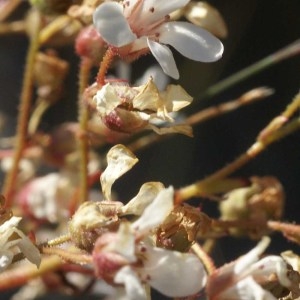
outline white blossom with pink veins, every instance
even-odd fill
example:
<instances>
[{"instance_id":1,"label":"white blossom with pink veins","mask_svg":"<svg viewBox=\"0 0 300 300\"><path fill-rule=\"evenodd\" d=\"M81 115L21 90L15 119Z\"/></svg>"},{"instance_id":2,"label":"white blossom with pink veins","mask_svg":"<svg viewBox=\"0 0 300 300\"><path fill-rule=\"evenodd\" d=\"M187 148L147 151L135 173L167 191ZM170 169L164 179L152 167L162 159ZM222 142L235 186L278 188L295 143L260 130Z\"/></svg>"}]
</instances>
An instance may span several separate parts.
<instances>
[{"instance_id":1,"label":"white blossom with pink veins","mask_svg":"<svg viewBox=\"0 0 300 300\"><path fill-rule=\"evenodd\" d=\"M172 52L167 45L170 45L187 58L197 61L206 62L212 62L221 58L223 51L223 46L221 42L209 32L199 27L187 22L170 22L169 14L187 5L190 1L188 0L175 0L171 1L163 0L125 0L121 3L113 2L107 2L98 6L93 16L94 25L102 37L105 42L114 47L118 48L119 53L125 56L140 52L145 53L145 50L149 49L159 63L166 74L176 79L180 77Z\"/></svg>"},{"instance_id":2,"label":"white blossom with pink veins","mask_svg":"<svg viewBox=\"0 0 300 300\"><path fill-rule=\"evenodd\" d=\"M253 249L233 262L225 265L212 273L208 279L208 282L206 288L206 292L208 299L213 300L274 300L278 299L267 290L263 288L264 284L268 283L270 278L275 275L282 286L286 287L290 287L292 284L287 275L288 271L288 266L282 258L278 256L272 255L259 259L260 256L264 251L270 242L270 238L264 237Z\"/></svg>"}]
</instances>

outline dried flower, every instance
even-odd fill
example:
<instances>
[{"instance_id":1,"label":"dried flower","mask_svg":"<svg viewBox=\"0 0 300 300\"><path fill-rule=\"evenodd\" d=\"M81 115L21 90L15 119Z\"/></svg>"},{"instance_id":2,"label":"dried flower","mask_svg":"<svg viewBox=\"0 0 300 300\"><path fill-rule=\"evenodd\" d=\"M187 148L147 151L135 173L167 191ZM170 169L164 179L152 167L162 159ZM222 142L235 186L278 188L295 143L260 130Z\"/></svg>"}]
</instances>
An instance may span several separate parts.
<instances>
[{"instance_id":1,"label":"dried flower","mask_svg":"<svg viewBox=\"0 0 300 300\"><path fill-rule=\"evenodd\" d=\"M165 248L185 252L189 250L191 246L197 238L198 233L206 233L210 227L211 221L209 217L203 213L198 209L194 207L185 204L180 206L176 206L174 209L165 220L159 227L156 233L157 237L157 245Z\"/></svg>"},{"instance_id":2,"label":"dried flower","mask_svg":"<svg viewBox=\"0 0 300 300\"><path fill-rule=\"evenodd\" d=\"M112 147L107 154L107 167L100 177L102 188L102 190L106 200L111 200L111 189L112 185L115 181L117 179L133 167L138 161L138 160L132 152L123 145L117 145Z\"/></svg>"},{"instance_id":3,"label":"dried flower","mask_svg":"<svg viewBox=\"0 0 300 300\"><path fill-rule=\"evenodd\" d=\"M159 134L174 133L178 132L191 136L192 134L190 126L183 124L175 124L168 127L159 127L154 123L156 119L166 122L175 122L170 113L176 112L191 103L192 97L182 88L178 85L168 85L166 91L160 92L153 82L152 78L145 84L138 87L131 87L123 83L108 83L101 88L96 94L93 99L95 104L95 108L105 124L109 128L120 132L133 133L139 130L148 128L153 130Z\"/></svg>"},{"instance_id":4,"label":"dried flower","mask_svg":"<svg viewBox=\"0 0 300 300\"><path fill-rule=\"evenodd\" d=\"M60 59L54 51L48 51L45 53L39 52L36 58L34 69L34 79L38 89L37 92L38 96L51 104L58 100L61 95L64 81L68 72L69 68L69 64L64 60Z\"/></svg>"},{"instance_id":5,"label":"dried flower","mask_svg":"<svg viewBox=\"0 0 300 300\"><path fill-rule=\"evenodd\" d=\"M179 73L171 51L165 44L172 46L183 55L193 60L205 62L210 62L218 60L221 56L223 52L223 46L221 42L207 31L187 22L169 22L169 14L187 4L189 0L162 1L154 0L131 0L120 3L110 2L101 4L96 10L93 17L94 24L102 37L108 44L117 49L119 55L123 57L138 56L150 50L161 66L166 74L176 79L179 79Z\"/></svg>"},{"instance_id":6,"label":"dried flower","mask_svg":"<svg viewBox=\"0 0 300 300\"><path fill-rule=\"evenodd\" d=\"M258 228L250 228L246 230L249 235L254 238L258 238L267 233L267 229L264 225L270 219L276 220L281 218L283 213L284 198L284 193L283 188L279 181L273 177L268 176L264 177L251 177L252 185L244 188L239 188L232 191L225 196L225 200L220 203L220 207L221 215L223 220L239 220L243 221L247 220L256 222ZM235 235L246 234L245 229L239 228L234 228L229 231Z\"/></svg>"},{"instance_id":7,"label":"dried flower","mask_svg":"<svg viewBox=\"0 0 300 300\"><path fill-rule=\"evenodd\" d=\"M96 239L104 233L112 231L116 231L119 225L120 220L117 214L119 207L122 206L122 203L114 201L106 201L90 202L90 201L82 204L77 210L70 221L68 226L72 239L76 246L87 251L91 251L93 249Z\"/></svg>"}]
</instances>

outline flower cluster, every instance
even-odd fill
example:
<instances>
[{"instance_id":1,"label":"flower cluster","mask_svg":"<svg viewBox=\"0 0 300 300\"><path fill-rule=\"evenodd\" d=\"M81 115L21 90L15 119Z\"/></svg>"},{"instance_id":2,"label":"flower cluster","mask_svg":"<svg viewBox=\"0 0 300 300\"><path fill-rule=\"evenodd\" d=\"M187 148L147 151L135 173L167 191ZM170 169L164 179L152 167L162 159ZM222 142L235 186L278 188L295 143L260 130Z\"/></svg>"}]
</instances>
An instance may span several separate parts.
<instances>
[{"instance_id":1,"label":"flower cluster","mask_svg":"<svg viewBox=\"0 0 300 300\"><path fill-rule=\"evenodd\" d=\"M181 187L161 179L129 180L120 190L115 183L126 173L129 178L133 172L129 172L139 161L135 153L171 134L183 134L182 139L193 136L192 126L270 95L274 91L269 88L256 88L227 103L207 108L192 114L190 108L194 103L189 91L173 81L179 79L182 68L176 64L172 49L195 62L215 62L223 56L223 43L218 39L227 37L228 29L220 13L211 5L201 1L169 0L31 0L26 18L20 22L4 22L22 1L18 0L0 1L0 33L23 31L30 37L15 136L5 136L7 125L6 115L0 112L0 166L4 177L0 200L0 291L19 289L12 299L17 300L33 299L50 292L86 297L91 294L111 300L149 300L153 289L167 297L190 300L205 297L211 300L300 299L300 272L299 255L290 251L277 255L262 255L271 241L269 235L278 230L287 240L300 244L300 225L282 222L285 201L284 186L273 176L241 178L229 177L236 171L274 142L300 128L298 114L300 93L280 116L274 118L258 135L253 145L233 162L205 178ZM246 237L256 241L257 245L245 255L219 266L214 264L221 261L213 248L223 236L234 238ZM65 92L66 83L74 82L68 77L75 69L71 60L60 58L60 46L70 47L79 57L77 102L72 98L75 93ZM64 97L68 98L68 105L76 104L77 120L66 115L61 122L54 118L55 126L48 125L46 111L54 104L54 112ZM135 74L136 69L145 65L133 63L147 54L153 55L158 63ZM158 169L174 167L171 157L154 152L150 155L163 156ZM133 197L124 192L127 186L138 191ZM216 209L214 215L206 204L210 199ZM189 159L192 155L186 150L179 159ZM284 59L285 55L274 55L274 59ZM198 76L187 80L198 81L202 78ZM184 173L179 172L173 175L182 178ZM192 67L199 68L204 65L194 63ZM227 81L220 84L222 89L226 88ZM229 80L230 84L236 80L235 76ZM151 176L142 170L145 178ZM217 94L220 86L212 90Z\"/></svg>"}]
</instances>

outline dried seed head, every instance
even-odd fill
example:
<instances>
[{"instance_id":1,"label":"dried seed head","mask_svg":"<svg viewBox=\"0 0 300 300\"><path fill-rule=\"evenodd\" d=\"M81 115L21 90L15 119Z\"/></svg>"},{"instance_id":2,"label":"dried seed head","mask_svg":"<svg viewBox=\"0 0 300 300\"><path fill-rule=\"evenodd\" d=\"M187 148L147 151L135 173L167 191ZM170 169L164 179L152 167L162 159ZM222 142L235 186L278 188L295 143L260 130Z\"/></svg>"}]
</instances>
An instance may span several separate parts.
<instances>
[{"instance_id":1,"label":"dried seed head","mask_svg":"<svg viewBox=\"0 0 300 300\"><path fill-rule=\"evenodd\" d=\"M36 58L34 69L34 79L38 89L37 92L39 97L46 100L48 102L53 103L57 101L61 95L63 83L67 74L69 69L69 65L66 61L59 58L54 51L48 51L45 53L39 52Z\"/></svg>"},{"instance_id":2,"label":"dried seed head","mask_svg":"<svg viewBox=\"0 0 300 300\"><path fill-rule=\"evenodd\" d=\"M184 204L184 205L175 207L174 209L166 219L164 223L160 226L157 232L157 245L165 248L183 252L187 251L195 240L198 234L204 234L208 231L210 227L211 221L208 216L200 212L197 208Z\"/></svg>"},{"instance_id":3,"label":"dried seed head","mask_svg":"<svg viewBox=\"0 0 300 300\"><path fill-rule=\"evenodd\" d=\"M98 237L107 232L114 231L118 228L119 224L119 218L117 214L118 209L123 203L112 201L102 201L100 202L86 202L81 205L73 216L69 223L69 231L73 241L76 246L87 251L91 251Z\"/></svg>"},{"instance_id":4,"label":"dried seed head","mask_svg":"<svg viewBox=\"0 0 300 300\"><path fill-rule=\"evenodd\" d=\"M220 203L221 216L223 220L228 220L254 221L258 224L257 228L247 230L239 228L230 229L231 234L238 235L248 234L254 238L258 238L265 234L266 234L266 228L261 224L265 224L269 219L276 220L281 218L283 213L284 199L284 194L283 187L277 179L273 177L252 177L251 179L252 185L249 187L236 189L227 194L225 200Z\"/></svg>"}]
</instances>

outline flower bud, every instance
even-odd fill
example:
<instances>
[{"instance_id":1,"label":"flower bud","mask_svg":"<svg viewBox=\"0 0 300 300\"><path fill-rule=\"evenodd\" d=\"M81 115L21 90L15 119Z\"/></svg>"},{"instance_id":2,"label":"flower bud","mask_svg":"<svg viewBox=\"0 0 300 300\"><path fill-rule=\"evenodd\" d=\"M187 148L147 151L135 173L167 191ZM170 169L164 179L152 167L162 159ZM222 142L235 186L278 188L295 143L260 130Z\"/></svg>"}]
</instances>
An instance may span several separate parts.
<instances>
[{"instance_id":1,"label":"flower bud","mask_svg":"<svg viewBox=\"0 0 300 300\"><path fill-rule=\"evenodd\" d=\"M93 61L95 65L100 63L104 53L104 41L102 40L100 35L96 29L92 26L89 26L82 29L76 39L75 46L76 52L79 56L83 57L87 57Z\"/></svg>"}]
</instances>

